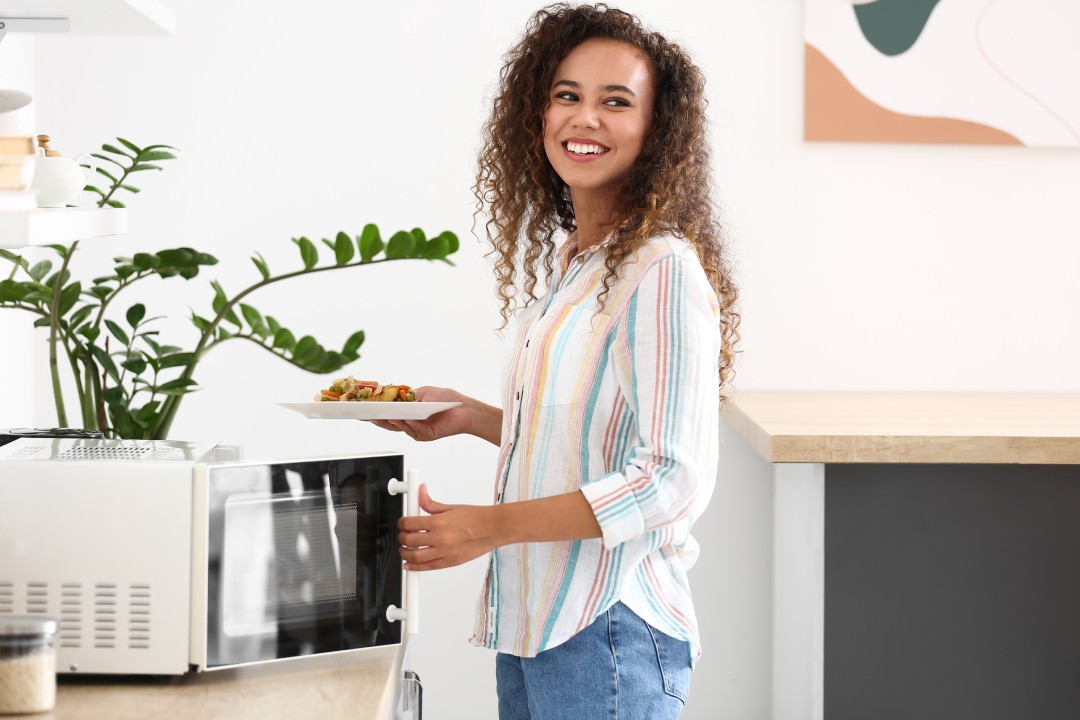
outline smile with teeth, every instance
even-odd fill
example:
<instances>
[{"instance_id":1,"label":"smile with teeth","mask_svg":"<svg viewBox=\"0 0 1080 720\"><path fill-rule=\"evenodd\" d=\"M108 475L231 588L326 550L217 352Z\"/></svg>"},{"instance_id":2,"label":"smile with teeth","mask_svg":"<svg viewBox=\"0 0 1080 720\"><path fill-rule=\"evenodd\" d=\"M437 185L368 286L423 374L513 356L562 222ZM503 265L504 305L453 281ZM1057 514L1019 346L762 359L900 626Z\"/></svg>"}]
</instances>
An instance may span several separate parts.
<instances>
[{"instance_id":1,"label":"smile with teeth","mask_svg":"<svg viewBox=\"0 0 1080 720\"><path fill-rule=\"evenodd\" d=\"M565 146L570 153L577 155L600 155L609 151L609 148L598 144L571 142L567 141Z\"/></svg>"}]
</instances>

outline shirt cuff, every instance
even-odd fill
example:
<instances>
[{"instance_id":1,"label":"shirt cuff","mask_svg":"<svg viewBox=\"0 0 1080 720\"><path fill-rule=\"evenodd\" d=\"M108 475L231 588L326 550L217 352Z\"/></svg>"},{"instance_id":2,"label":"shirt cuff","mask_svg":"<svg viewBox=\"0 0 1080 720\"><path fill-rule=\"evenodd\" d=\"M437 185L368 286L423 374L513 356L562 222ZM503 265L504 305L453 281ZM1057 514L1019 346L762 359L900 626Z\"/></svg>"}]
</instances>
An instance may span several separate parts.
<instances>
[{"instance_id":1,"label":"shirt cuff","mask_svg":"<svg viewBox=\"0 0 1080 720\"><path fill-rule=\"evenodd\" d=\"M640 536L644 532L645 522L633 492L623 474L616 472L582 485L581 490L591 507L602 532L603 545L606 549L611 549L622 543Z\"/></svg>"}]
</instances>

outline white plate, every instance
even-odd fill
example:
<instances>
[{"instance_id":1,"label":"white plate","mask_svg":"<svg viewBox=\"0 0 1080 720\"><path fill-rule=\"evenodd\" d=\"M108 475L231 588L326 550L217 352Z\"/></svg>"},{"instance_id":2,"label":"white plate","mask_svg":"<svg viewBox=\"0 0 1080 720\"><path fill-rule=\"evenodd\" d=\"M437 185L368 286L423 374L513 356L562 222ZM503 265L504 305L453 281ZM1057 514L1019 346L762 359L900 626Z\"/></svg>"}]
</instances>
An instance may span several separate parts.
<instances>
[{"instance_id":1,"label":"white plate","mask_svg":"<svg viewBox=\"0 0 1080 720\"><path fill-rule=\"evenodd\" d=\"M365 420L388 419L421 420L425 419L438 412L458 406L461 402L407 402L349 401L341 402L330 401L326 402L276 403L280 406L299 413L310 419L342 419Z\"/></svg>"}]
</instances>

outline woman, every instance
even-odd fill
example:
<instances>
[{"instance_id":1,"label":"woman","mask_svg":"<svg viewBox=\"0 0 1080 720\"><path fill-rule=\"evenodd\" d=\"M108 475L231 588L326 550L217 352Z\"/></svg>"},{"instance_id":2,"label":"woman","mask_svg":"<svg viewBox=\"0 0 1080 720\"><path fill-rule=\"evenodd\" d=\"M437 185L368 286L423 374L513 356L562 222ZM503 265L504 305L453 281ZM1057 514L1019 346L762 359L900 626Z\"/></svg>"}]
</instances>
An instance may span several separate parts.
<instances>
[{"instance_id":1,"label":"woman","mask_svg":"<svg viewBox=\"0 0 1080 720\"><path fill-rule=\"evenodd\" d=\"M686 573L699 551L688 531L711 497L716 473L720 387L730 378L738 317L733 308L735 297L710 199L703 76L682 50L626 13L605 7L557 4L534 14L520 43L508 52L485 136L475 191L493 249L498 292L508 329L503 401L499 408L444 388L418 388L419 401L460 400L464 404L423 421L384 421L376 424L426 441L467 432L500 446L493 506L451 505L433 501L423 487L419 503L428 516L402 518L399 537L406 569L420 571L454 566L491 553L472 643L495 649L500 718L676 718L682 710L700 641Z\"/></svg>"}]
</instances>

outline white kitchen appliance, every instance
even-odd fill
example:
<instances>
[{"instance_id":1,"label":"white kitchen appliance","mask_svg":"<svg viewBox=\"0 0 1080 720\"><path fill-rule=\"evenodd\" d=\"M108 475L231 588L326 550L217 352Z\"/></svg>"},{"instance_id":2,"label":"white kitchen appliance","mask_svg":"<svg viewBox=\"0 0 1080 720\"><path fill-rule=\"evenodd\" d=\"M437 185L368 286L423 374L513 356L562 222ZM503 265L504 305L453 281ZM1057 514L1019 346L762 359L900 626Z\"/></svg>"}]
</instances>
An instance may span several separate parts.
<instances>
[{"instance_id":1,"label":"white kitchen appliance","mask_svg":"<svg viewBox=\"0 0 1080 720\"><path fill-rule=\"evenodd\" d=\"M402 643L404 631L415 632L418 623L414 578L404 583L396 536L405 490L415 513L417 478L413 470L405 482L401 454L373 454L250 462L240 461L238 447L168 441L24 438L0 447L0 614L38 614L58 619L57 666L58 672L171 675L219 669L306 655L351 651Z\"/></svg>"}]
</instances>

